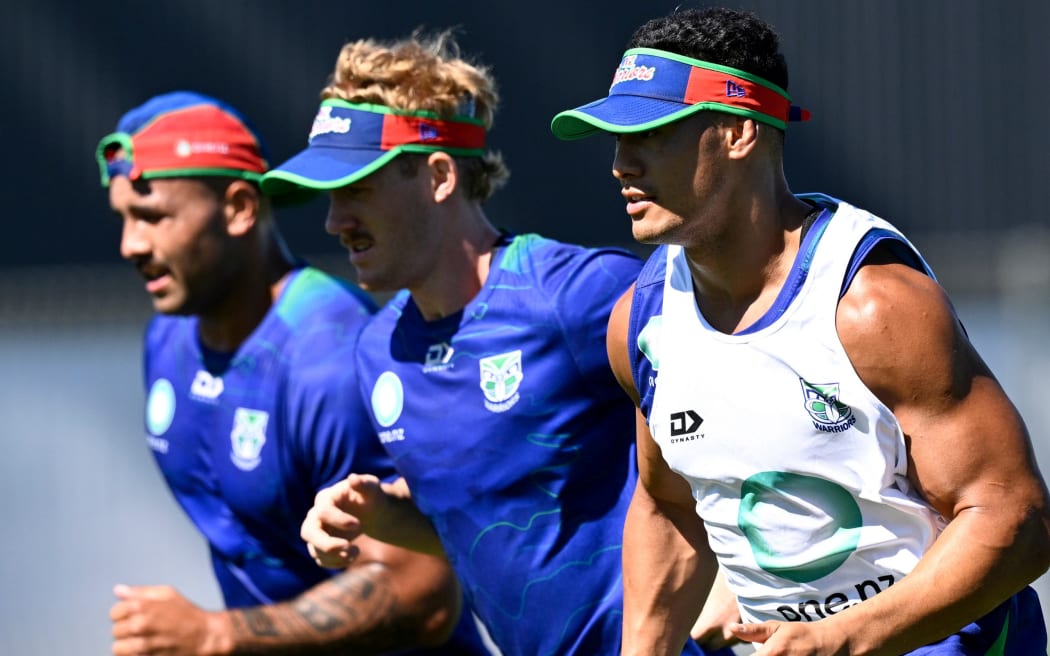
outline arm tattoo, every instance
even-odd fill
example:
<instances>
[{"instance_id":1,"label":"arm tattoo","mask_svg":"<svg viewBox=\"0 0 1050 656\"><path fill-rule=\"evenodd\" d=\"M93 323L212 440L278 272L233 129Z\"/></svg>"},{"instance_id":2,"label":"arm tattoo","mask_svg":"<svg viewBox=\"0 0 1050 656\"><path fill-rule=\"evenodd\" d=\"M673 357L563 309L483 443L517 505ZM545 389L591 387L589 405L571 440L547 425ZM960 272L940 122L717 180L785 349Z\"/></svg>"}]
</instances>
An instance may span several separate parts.
<instances>
[{"instance_id":1,"label":"arm tattoo","mask_svg":"<svg viewBox=\"0 0 1050 656\"><path fill-rule=\"evenodd\" d=\"M404 612L391 585L385 579L388 573L382 565L366 564L339 574L317 585L290 602L231 611L238 654L328 654L354 647L355 653L376 653L403 647L416 642L420 634L420 618Z\"/></svg>"},{"instance_id":2,"label":"arm tattoo","mask_svg":"<svg viewBox=\"0 0 1050 656\"><path fill-rule=\"evenodd\" d=\"M329 633L338 629L341 625L340 619L319 605L308 599L303 599L296 603L296 609L300 616L308 623L319 633Z\"/></svg>"},{"instance_id":3,"label":"arm tattoo","mask_svg":"<svg viewBox=\"0 0 1050 656\"><path fill-rule=\"evenodd\" d=\"M263 608L247 608L240 612L247 628L253 635L263 637L275 637L279 635L277 628L271 619Z\"/></svg>"}]
</instances>

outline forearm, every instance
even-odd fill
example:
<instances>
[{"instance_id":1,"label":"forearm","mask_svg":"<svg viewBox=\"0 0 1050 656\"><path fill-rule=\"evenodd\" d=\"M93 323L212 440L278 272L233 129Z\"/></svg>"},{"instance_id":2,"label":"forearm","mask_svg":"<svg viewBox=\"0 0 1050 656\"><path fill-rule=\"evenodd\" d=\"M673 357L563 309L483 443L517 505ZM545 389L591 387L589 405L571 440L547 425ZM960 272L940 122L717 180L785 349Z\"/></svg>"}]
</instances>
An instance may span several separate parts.
<instances>
[{"instance_id":1,"label":"forearm","mask_svg":"<svg viewBox=\"0 0 1050 656\"><path fill-rule=\"evenodd\" d=\"M851 654L900 654L943 639L986 614L1045 571L1047 555L1050 551L1043 518L1033 515L1014 523L1003 523L1003 513L976 509L958 514L909 575L882 593L826 621L838 623L839 629L851 637Z\"/></svg>"},{"instance_id":2,"label":"forearm","mask_svg":"<svg viewBox=\"0 0 1050 656\"><path fill-rule=\"evenodd\" d=\"M376 654L411 646L441 644L458 614L458 606L451 612L446 609L404 603L392 582L388 569L378 563L367 563L342 573L314 587L291 601L272 605L225 611L229 636L223 653L268 655Z\"/></svg>"},{"instance_id":3,"label":"forearm","mask_svg":"<svg viewBox=\"0 0 1050 656\"><path fill-rule=\"evenodd\" d=\"M444 548L431 522L416 506L403 479L399 479L396 483L382 485L388 501L383 513L383 521L370 524L368 528L368 535L377 540L418 552L435 556L446 557Z\"/></svg>"},{"instance_id":4,"label":"forearm","mask_svg":"<svg viewBox=\"0 0 1050 656\"><path fill-rule=\"evenodd\" d=\"M730 630L730 626L741 621L738 602L735 595L729 590L723 570L719 569L702 609L690 632L692 639L706 648L714 650L738 642Z\"/></svg>"},{"instance_id":5,"label":"forearm","mask_svg":"<svg viewBox=\"0 0 1050 656\"><path fill-rule=\"evenodd\" d=\"M718 568L708 547L702 524L691 507L657 503L639 484L628 511L624 531L623 563L624 597L624 623L622 655L680 654L682 647L690 637L690 631L715 577Z\"/></svg>"}]
</instances>

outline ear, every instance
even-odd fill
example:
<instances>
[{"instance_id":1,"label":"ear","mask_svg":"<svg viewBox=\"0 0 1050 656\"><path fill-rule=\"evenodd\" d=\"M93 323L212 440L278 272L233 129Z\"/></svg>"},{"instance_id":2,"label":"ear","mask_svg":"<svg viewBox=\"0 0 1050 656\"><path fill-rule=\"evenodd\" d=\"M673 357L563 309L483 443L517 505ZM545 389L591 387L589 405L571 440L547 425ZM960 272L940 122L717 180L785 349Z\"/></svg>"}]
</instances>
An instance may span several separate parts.
<instances>
[{"instance_id":1,"label":"ear","mask_svg":"<svg viewBox=\"0 0 1050 656\"><path fill-rule=\"evenodd\" d=\"M258 219L261 205L260 192L251 184L243 180L235 180L228 185L224 193L223 203L228 235L240 237L248 233L255 225Z\"/></svg>"},{"instance_id":2,"label":"ear","mask_svg":"<svg viewBox=\"0 0 1050 656\"><path fill-rule=\"evenodd\" d=\"M729 120L725 134L727 142L729 159L745 159L757 146L759 130L759 124L751 118L739 117L734 117Z\"/></svg>"},{"instance_id":3,"label":"ear","mask_svg":"<svg viewBox=\"0 0 1050 656\"><path fill-rule=\"evenodd\" d=\"M442 203L452 196L458 184L458 170L454 158L447 153L438 151L430 154L427 160L427 166L430 176L433 198L435 202Z\"/></svg>"}]
</instances>

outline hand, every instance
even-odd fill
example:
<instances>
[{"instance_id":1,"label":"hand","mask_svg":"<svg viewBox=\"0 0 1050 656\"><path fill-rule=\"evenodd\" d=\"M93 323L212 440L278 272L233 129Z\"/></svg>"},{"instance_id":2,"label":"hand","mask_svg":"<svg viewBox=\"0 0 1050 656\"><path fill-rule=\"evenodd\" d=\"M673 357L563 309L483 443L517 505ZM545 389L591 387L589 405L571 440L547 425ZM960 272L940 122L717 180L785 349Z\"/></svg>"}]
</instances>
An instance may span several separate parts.
<instances>
[{"instance_id":1,"label":"hand","mask_svg":"<svg viewBox=\"0 0 1050 656\"><path fill-rule=\"evenodd\" d=\"M827 621L807 622L786 622L768 621L757 624L730 624L729 629L739 639L746 642L759 643L753 656L846 656L850 653L848 637L841 633L831 631Z\"/></svg>"},{"instance_id":2,"label":"hand","mask_svg":"<svg viewBox=\"0 0 1050 656\"><path fill-rule=\"evenodd\" d=\"M706 650L714 651L737 644L741 641L731 632L731 626L740 622L741 618L736 598L729 590L725 580L725 573L720 569L701 611L690 632L691 638Z\"/></svg>"},{"instance_id":3,"label":"hand","mask_svg":"<svg viewBox=\"0 0 1050 656\"><path fill-rule=\"evenodd\" d=\"M131 656L161 654L168 656L197 656L223 653L223 638L229 635L228 617L223 613L210 613L195 606L170 586L149 586L133 587L121 584L114 587L113 592L119 601L109 610L114 640L112 651L115 656Z\"/></svg>"},{"instance_id":4,"label":"hand","mask_svg":"<svg viewBox=\"0 0 1050 656\"><path fill-rule=\"evenodd\" d=\"M740 643L739 639L730 628L740 621L740 614L735 604L719 609L706 605L690 631L690 635L693 640L706 650L714 651Z\"/></svg>"},{"instance_id":5,"label":"hand","mask_svg":"<svg viewBox=\"0 0 1050 656\"><path fill-rule=\"evenodd\" d=\"M350 543L356 538L367 531L367 519L383 513L379 509L386 499L386 495L378 478L372 475L350 474L346 479L320 491L315 498L315 503L308 513L301 527L301 537L307 544L310 554L320 566L330 568L345 568L357 557L358 549Z\"/></svg>"}]
</instances>

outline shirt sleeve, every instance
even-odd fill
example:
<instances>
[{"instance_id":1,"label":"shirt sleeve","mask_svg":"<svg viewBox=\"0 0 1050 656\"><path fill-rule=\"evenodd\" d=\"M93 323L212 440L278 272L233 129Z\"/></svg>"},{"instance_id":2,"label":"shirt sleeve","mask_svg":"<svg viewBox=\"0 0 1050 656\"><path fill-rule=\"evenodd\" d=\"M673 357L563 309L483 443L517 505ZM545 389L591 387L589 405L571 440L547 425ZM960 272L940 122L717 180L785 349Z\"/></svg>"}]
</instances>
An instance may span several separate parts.
<instances>
[{"instance_id":1,"label":"shirt sleeve","mask_svg":"<svg viewBox=\"0 0 1050 656\"><path fill-rule=\"evenodd\" d=\"M352 473L371 473L384 480L393 475L394 470L374 430L360 393L353 353L354 344L345 344L308 366L299 369L289 386L288 417L295 447L294 454L300 471L306 476L316 491L335 483Z\"/></svg>"},{"instance_id":2,"label":"shirt sleeve","mask_svg":"<svg viewBox=\"0 0 1050 656\"><path fill-rule=\"evenodd\" d=\"M552 269L548 282L552 284L556 315L561 323L563 333L579 369L585 378L603 376L613 380L606 349L606 337L609 317L614 304L635 280L642 265L641 261L627 250L611 249L585 249L564 266ZM600 387L616 394L621 393L617 384Z\"/></svg>"}]
</instances>

